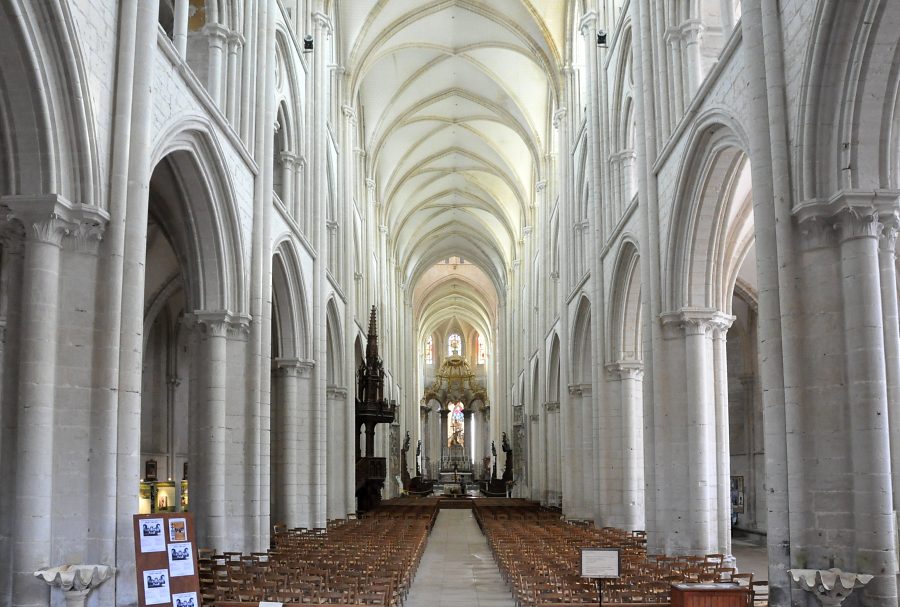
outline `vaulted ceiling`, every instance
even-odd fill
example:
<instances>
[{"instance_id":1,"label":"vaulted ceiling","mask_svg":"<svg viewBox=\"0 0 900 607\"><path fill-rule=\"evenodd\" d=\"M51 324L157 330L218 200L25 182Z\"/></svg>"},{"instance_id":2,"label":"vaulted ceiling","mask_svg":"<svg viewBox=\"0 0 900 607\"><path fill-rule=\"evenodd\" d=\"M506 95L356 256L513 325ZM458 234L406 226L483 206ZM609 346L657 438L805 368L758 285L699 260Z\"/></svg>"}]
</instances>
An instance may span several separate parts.
<instances>
[{"instance_id":1,"label":"vaulted ceiling","mask_svg":"<svg viewBox=\"0 0 900 607\"><path fill-rule=\"evenodd\" d=\"M381 223L388 228L392 252L403 273L403 281L415 288L426 272L432 282L437 261L457 255L480 267L493 286L493 295L478 289L450 289L445 297L468 297L474 300L460 309L496 309L498 297L503 298L513 260L518 258L523 229L532 222L536 182L541 179L550 149L551 117L559 92L567 2L560 0L351 0L340 3L340 32L353 94L364 129L367 175L376 182L376 198L382 205ZM417 308L418 319L428 314L428 308L449 303L432 292Z\"/></svg>"}]
</instances>

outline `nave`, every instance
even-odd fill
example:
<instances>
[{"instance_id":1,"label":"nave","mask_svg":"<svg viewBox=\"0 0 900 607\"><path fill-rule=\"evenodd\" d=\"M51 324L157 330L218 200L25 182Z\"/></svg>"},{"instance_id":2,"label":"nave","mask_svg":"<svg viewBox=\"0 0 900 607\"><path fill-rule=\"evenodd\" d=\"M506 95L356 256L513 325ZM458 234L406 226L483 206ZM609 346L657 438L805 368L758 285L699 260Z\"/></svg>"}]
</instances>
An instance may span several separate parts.
<instances>
[{"instance_id":1,"label":"nave","mask_svg":"<svg viewBox=\"0 0 900 607\"><path fill-rule=\"evenodd\" d=\"M648 554L645 532L595 527L562 519L558 511L527 500L500 498L425 498L392 499L356 520L336 522L323 530L275 528L272 547L267 552L214 554L203 551L200 564L203 604L218 607L256 607L262 600L281 604L376 605L395 607L449 607L463 605L481 607L599 605L597 580L582 576L581 551L585 548L616 549L619 556L619 577L605 580L602 604L626 607L674 605L676 592L713 589L734 595L730 604L768 606L767 567L764 548L740 541L738 567L730 566L721 553L702 556Z\"/></svg>"}]
</instances>

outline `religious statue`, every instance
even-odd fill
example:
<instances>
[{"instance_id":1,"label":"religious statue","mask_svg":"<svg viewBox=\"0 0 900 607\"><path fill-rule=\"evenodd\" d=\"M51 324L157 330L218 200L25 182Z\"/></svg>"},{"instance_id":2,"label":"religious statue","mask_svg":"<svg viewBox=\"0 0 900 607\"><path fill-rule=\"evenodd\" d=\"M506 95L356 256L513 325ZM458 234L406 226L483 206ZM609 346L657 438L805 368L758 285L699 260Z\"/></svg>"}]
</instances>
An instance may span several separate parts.
<instances>
[{"instance_id":1,"label":"religious statue","mask_svg":"<svg viewBox=\"0 0 900 607\"><path fill-rule=\"evenodd\" d=\"M407 431L401 451L401 481L404 489L409 490L410 479L409 470L408 472L407 456L410 445L410 433Z\"/></svg>"},{"instance_id":2,"label":"religious statue","mask_svg":"<svg viewBox=\"0 0 900 607\"><path fill-rule=\"evenodd\" d=\"M491 449L493 460L493 465L491 475L491 480L497 479L497 453L494 440L491 443Z\"/></svg>"},{"instance_id":3,"label":"religious statue","mask_svg":"<svg viewBox=\"0 0 900 607\"><path fill-rule=\"evenodd\" d=\"M513 456L512 449L508 440L507 434L504 432L502 435L502 448L506 456L505 467L502 479L508 482L514 480L513 469Z\"/></svg>"},{"instance_id":4,"label":"religious statue","mask_svg":"<svg viewBox=\"0 0 900 607\"><path fill-rule=\"evenodd\" d=\"M421 439L417 441L416 460L416 477L421 477L420 460L422 443Z\"/></svg>"}]
</instances>

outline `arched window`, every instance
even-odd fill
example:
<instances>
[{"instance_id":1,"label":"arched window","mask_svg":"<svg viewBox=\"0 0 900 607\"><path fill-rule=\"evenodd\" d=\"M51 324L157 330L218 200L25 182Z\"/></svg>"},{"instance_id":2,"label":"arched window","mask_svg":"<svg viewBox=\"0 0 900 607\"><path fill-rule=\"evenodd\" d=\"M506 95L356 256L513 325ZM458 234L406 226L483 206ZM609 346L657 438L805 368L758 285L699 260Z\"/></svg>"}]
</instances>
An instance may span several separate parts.
<instances>
[{"instance_id":1,"label":"arched window","mask_svg":"<svg viewBox=\"0 0 900 607\"><path fill-rule=\"evenodd\" d=\"M478 333L477 340L477 365L484 365L486 362L486 354L485 341L482 335Z\"/></svg>"},{"instance_id":2,"label":"arched window","mask_svg":"<svg viewBox=\"0 0 900 607\"><path fill-rule=\"evenodd\" d=\"M462 341L460 335L456 333L452 333L448 338L448 356L458 356L462 354Z\"/></svg>"},{"instance_id":3,"label":"arched window","mask_svg":"<svg viewBox=\"0 0 900 607\"><path fill-rule=\"evenodd\" d=\"M429 365L433 365L434 363L433 339L430 335L425 342L425 364Z\"/></svg>"}]
</instances>

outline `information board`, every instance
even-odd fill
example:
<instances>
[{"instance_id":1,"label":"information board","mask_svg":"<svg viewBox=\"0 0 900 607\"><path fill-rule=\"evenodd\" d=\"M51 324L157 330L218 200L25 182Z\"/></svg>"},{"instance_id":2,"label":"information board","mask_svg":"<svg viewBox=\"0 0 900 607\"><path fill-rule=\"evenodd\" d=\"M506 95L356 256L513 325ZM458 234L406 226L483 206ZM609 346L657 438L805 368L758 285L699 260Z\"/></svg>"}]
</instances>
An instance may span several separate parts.
<instances>
[{"instance_id":1,"label":"information board","mask_svg":"<svg viewBox=\"0 0 900 607\"><path fill-rule=\"evenodd\" d=\"M597 579L615 579L620 577L620 553L619 549L613 548L581 548L581 577Z\"/></svg>"},{"instance_id":2,"label":"information board","mask_svg":"<svg viewBox=\"0 0 900 607\"><path fill-rule=\"evenodd\" d=\"M134 532L138 594L139 607L200 607L200 592L195 530L191 513L176 513L134 514Z\"/></svg>"}]
</instances>

